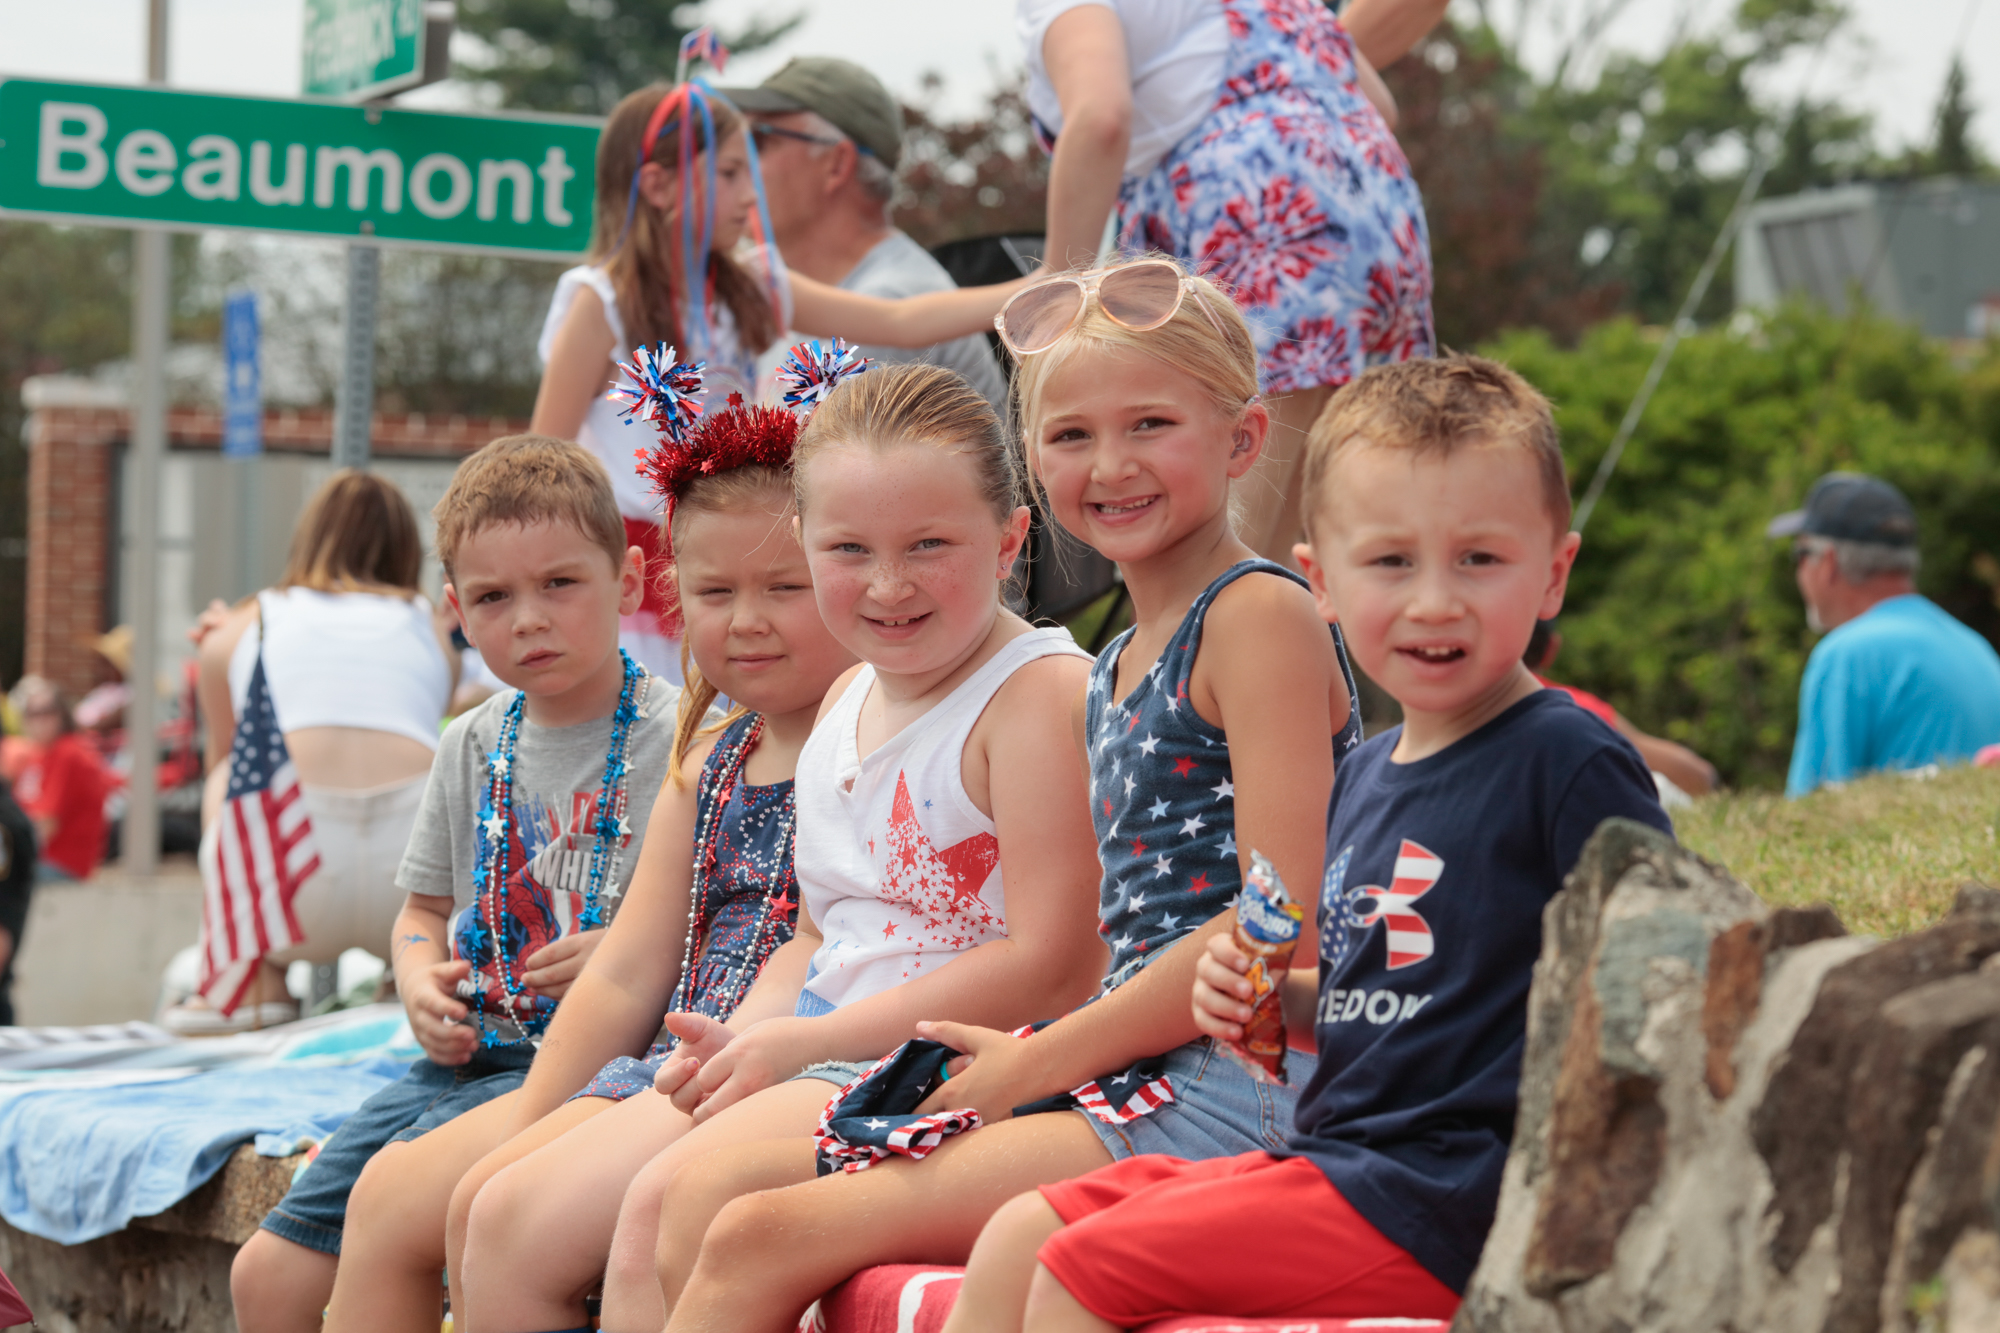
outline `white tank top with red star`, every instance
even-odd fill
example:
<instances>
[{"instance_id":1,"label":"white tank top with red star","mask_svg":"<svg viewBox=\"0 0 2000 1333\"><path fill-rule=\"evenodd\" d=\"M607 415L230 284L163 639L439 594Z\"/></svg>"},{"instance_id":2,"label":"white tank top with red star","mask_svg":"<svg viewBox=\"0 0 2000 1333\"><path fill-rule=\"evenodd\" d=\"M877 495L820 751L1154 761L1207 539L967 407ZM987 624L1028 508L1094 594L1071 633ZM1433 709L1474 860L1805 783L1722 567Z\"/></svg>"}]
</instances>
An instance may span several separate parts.
<instances>
[{"instance_id":1,"label":"white tank top with red star","mask_svg":"<svg viewBox=\"0 0 2000 1333\"><path fill-rule=\"evenodd\" d=\"M972 729L997 691L1016 670L1033 660L1061 654L1091 660L1062 628L1044 628L1014 638L935 706L863 759L857 749L859 710L876 680L872 666L863 667L804 745L796 769L797 836L795 862L802 903L825 940L813 958L799 1013L822 1013L933 971L966 950L1006 936L1005 891L995 824L971 802L962 783L962 751Z\"/></svg>"}]
</instances>

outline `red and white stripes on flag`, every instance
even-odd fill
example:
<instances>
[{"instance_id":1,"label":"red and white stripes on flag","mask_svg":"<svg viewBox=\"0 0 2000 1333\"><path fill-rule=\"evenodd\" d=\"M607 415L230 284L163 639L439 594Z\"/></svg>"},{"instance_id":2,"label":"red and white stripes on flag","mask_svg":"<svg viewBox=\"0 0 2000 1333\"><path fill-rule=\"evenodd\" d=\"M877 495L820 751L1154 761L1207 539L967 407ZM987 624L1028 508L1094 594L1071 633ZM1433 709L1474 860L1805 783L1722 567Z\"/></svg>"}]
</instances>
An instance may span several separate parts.
<instances>
[{"instance_id":1,"label":"red and white stripes on flag","mask_svg":"<svg viewBox=\"0 0 2000 1333\"><path fill-rule=\"evenodd\" d=\"M1376 908L1356 921L1364 929L1379 920L1385 924L1389 969L1399 969L1431 958L1435 945L1431 928L1413 906L1442 876L1444 861L1437 855L1414 841L1403 839L1395 863L1392 884L1387 890L1371 889Z\"/></svg>"},{"instance_id":2,"label":"red and white stripes on flag","mask_svg":"<svg viewBox=\"0 0 2000 1333\"><path fill-rule=\"evenodd\" d=\"M264 956L293 947L305 940L292 905L300 886L319 869L320 859L296 772L278 725L259 657L232 743L228 789L220 812L212 867L205 867L199 993L224 1014L233 1013L243 1000Z\"/></svg>"}]
</instances>

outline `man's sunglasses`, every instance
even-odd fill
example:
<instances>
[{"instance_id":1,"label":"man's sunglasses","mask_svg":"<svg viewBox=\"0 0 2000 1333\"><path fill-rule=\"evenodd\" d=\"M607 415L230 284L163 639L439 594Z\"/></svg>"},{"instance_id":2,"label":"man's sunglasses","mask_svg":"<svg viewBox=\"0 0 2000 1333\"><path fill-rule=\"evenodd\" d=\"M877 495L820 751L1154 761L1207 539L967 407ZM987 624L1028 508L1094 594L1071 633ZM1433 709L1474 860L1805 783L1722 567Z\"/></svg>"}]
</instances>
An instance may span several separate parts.
<instances>
[{"instance_id":1,"label":"man's sunglasses","mask_svg":"<svg viewBox=\"0 0 2000 1333\"><path fill-rule=\"evenodd\" d=\"M760 147L773 138L788 139L813 145L831 147L847 141L842 138L823 136L758 122L751 127L751 134ZM856 142L857 151L866 154L870 150Z\"/></svg>"}]
</instances>

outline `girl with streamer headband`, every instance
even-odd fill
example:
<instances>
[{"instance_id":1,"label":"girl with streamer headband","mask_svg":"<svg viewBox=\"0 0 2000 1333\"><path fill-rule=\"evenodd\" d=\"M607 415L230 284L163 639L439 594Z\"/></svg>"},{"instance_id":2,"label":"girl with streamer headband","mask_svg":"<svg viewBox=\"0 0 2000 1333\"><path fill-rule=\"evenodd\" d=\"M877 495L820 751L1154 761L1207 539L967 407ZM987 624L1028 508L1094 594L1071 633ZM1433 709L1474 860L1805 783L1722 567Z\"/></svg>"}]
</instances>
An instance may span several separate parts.
<instances>
[{"instance_id":1,"label":"girl with streamer headband","mask_svg":"<svg viewBox=\"0 0 2000 1333\"><path fill-rule=\"evenodd\" d=\"M897 347L918 347L985 330L1015 284L932 293L896 302L867 297L788 273L770 238L754 144L737 109L702 80L654 86L630 94L614 108L600 137L596 164L594 235L584 263L560 276L538 345L545 368L532 419L532 430L579 441L609 468L632 543L663 564L658 501L632 467L633 456L650 443L604 397L616 363L642 347L669 344L705 366L705 393L720 400L735 392L749 402L759 398L755 361L787 328ZM664 598L655 593L625 625L622 641L650 670L674 677L676 625Z\"/></svg>"},{"instance_id":2,"label":"girl with streamer headband","mask_svg":"<svg viewBox=\"0 0 2000 1333\"><path fill-rule=\"evenodd\" d=\"M558 1244L604 1259L623 1181L686 1126L686 1119L650 1088L670 1046L652 1045L668 1011L741 1026L793 1008L799 976L778 977L775 992L752 983L791 938L799 898L791 864L795 825L792 781L796 759L828 686L854 660L827 631L814 602L809 572L791 529L790 460L800 421L783 409L748 407L694 414L701 373L660 348L626 371L645 386L638 412L662 428L645 467L668 504L687 676L660 792L647 822L638 864L597 953L555 1014L523 1087L476 1113L488 1118L475 1140L462 1136L463 1158L435 1214L405 1219L368 1213L349 1238L330 1328L436 1329L441 1269L449 1273L461 1328L468 1319L464 1279L488 1257L476 1243L468 1254L466 1218L481 1184L522 1158L529 1172L551 1167L561 1179L614 1182L571 1201ZM720 690L735 706L718 721L711 707Z\"/></svg>"},{"instance_id":3,"label":"girl with streamer headband","mask_svg":"<svg viewBox=\"0 0 2000 1333\"><path fill-rule=\"evenodd\" d=\"M742 1142L772 1145L779 1157L770 1186L814 1174L813 1131L826 1100L863 1065L908 1039L917 1020L936 1014L1007 1026L1061 1014L1085 998L1103 964L1094 918L1098 871L1070 726L1089 663L1063 629L1035 629L1007 611L1000 597L1029 520L1006 435L986 399L953 372L922 364L882 366L843 379L855 359L839 343L796 357L785 379L787 401L813 409L798 437L793 468L798 532L828 631L864 663L833 684L797 766L799 933L770 960L752 1004L785 979L793 1010L752 1024L670 1016L682 1045L632 1107L672 1105L694 1125L621 1185L623 1200L609 1248L585 1253L566 1239L587 1215L594 1240L607 1176L590 1174L583 1154L542 1169L541 1155L496 1176L472 1204L465 1307L476 1329L572 1329L582 1322L581 1294L605 1273L604 1327L659 1329L665 1313L655 1256L665 1233L707 1210L662 1201L681 1165ZM690 423L686 450L699 467L704 442L724 434L705 411ZM687 468L671 446L652 461Z\"/></svg>"}]
</instances>

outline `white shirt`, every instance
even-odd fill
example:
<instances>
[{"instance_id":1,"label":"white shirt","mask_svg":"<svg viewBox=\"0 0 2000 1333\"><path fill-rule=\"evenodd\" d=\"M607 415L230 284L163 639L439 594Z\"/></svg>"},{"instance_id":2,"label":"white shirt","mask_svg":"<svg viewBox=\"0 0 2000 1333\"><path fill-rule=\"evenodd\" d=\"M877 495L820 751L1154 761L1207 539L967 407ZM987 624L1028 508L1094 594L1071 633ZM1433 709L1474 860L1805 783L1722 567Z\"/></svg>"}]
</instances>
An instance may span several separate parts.
<instances>
[{"instance_id":1,"label":"white shirt","mask_svg":"<svg viewBox=\"0 0 2000 1333\"><path fill-rule=\"evenodd\" d=\"M1023 41L1029 78L1028 101L1032 113L1051 134L1061 133L1063 111L1049 78L1043 52L1048 27L1062 14L1087 4L1109 9L1120 20L1127 49L1133 101L1132 130L1124 172L1126 179L1146 175L1209 114L1215 105L1225 75L1230 36L1221 0L1017 0L1017 28Z\"/></svg>"},{"instance_id":2,"label":"white shirt","mask_svg":"<svg viewBox=\"0 0 2000 1333\"><path fill-rule=\"evenodd\" d=\"M363 592L331 593L298 587L259 593L260 621L247 627L232 653L228 673L232 705L240 719L261 644L267 682L281 732L289 733L308 727L334 726L383 731L417 740L435 751L451 688L449 664L434 628L430 603L420 595L411 599Z\"/></svg>"},{"instance_id":3,"label":"white shirt","mask_svg":"<svg viewBox=\"0 0 2000 1333\"><path fill-rule=\"evenodd\" d=\"M865 666L807 739L796 768L797 835L795 861L803 906L824 936L805 988L836 1008L933 971L970 948L1006 936L1005 894L995 824L971 802L962 784L963 748L976 721L1014 670L1043 656L1070 655L1088 659L1064 628L1049 628L1017 636L930 710L866 757L859 758L856 731L860 707L875 682L874 668Z\"/></svg>"},{"instance_id":4,"label":"white shirt","mask_svg":"<svg viewBox=\"0 0 2000 1333\"><path fill-rule=\"evenodd\" d=\"M600 459L608 470L622 517L658 521L663 503L637 469L635 454L653 447L660 439L654 427L645 421L627 422L620 414L623 403L609 399L610 381L593 400L576 441ZM733 313L718 301L709 307L710 347L704 355L704 401L722 402L734 391L753 401L758 397L754 356L743 349ZM577 266L560 275L538 345L538 355L546 366L556 337L580 289L587 287L597 295L614 338L614 359L629 362L632 351L611 279L601 267ZM790 324L791 294L783 262L773 247L759 247L742 258L754 275L769 256L782 308L779 326ZM676 349L683 358L692 354L689 348Z\"/></svg>"}]
</instances>

